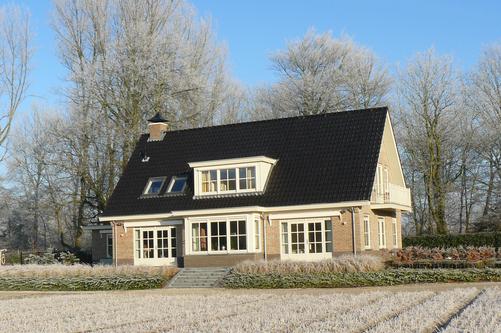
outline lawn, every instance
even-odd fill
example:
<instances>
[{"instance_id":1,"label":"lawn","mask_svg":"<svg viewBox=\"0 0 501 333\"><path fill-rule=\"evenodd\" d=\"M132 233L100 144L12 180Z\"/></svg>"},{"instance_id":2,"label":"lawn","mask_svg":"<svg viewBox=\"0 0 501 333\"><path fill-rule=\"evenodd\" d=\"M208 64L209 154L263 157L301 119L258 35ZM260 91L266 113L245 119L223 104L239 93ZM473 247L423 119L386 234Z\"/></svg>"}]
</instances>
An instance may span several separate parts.
<instances>
[{"instance_id":1,"label":"lawn","mask_svg":"<svg viewBox=\"0 0 501 333\"><path fill-rule=\"evenodd\" d=\"M26 294L11 292L0 298L0 332L228 332L266 332L270 331L293 332L432 332L436 330L450 332L501 332L501 288L488 286L480 288L467 286L463 288L434 290L390 289L345 292L329 290L180 290L119 291L76 293L40 293Z\"/></svg>"}]
</instances>

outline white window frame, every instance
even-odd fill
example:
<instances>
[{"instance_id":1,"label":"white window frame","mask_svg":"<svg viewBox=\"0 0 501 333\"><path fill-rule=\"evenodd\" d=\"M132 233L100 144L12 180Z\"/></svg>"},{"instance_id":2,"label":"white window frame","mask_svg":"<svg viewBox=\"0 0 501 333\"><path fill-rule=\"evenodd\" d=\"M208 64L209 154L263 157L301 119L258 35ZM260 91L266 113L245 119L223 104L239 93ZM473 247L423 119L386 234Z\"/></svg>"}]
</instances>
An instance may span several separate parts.
<instances>
[{"instance_id":1,"label":"white window frame","mask_svg":"<svg viewBox=\"0 0 501 333\"><path fill-rule=\"evenodd\" d=\"M166 193L183 193L187 185L187 176L173 176L171 179L166 191ZM181 191L173 192L171 192L173 186L176 181L183 179L185 182Z\"/></svg>"},{"instance_id":2,"label":"white window frame","mask_svg":"<svg viewBox=\"0 0 501 333\"><path fill-rule=\"evenodd\" d=\"M219 172L215 169L208 169L206 170L201 170L197 172L198 177L196 177L196 185L199 189L199 193L203 195L217 194L219 191ZM215 180L216 182L215 187L215 191L211 191L203 192L203 178L202 173L207 172L209 176L208 184L210 189L210 185L213 181L213 179L209 177L212 171L215 171L216 175L216 179Z\"/></svg>"},{"instance_id":3,"label":"white window frame","mask_svg":"<svg viewBox=\"0 0 501 333\"><path fill-rule=\"evenodd\" d=\"M397 220L396 218L392 218L392 234L393 248L398 247L398 233L397 224Z\"/></svg>"},{"instance_id":4,"label":"white window frame","mask_svg":"<svg viewBox=\"0 0 501 333\"><path fill-rule=\"evenodd\" d=\"M177 256L172 258L172 236L174 229L176 233L174 237L176 240L176 256L179 252L179 248L177 240L177 230L178 226L167 226L163 227L141 227L133 228L133 241L134 265L156 266L165 265L176 265L177 261ZM165 258L158 258L158 242L157 231L163 231L168 229L168 239L167 237L169 252L169 257ZM143 231L153 231L153 258L146 258L142 257L143 249ZM137 233L139 230L139 240L137 237ZM138 257L138 251L140 254Z\"/></svg>"},{"instance_id":5,"label":"white window frame","mask_svg":"<svg viewBox=\"0 0 501 333\"><path fill-rule=\"evenodd\" d=\"M262 178L266 176L266 172L259 163L242 163L238 164L231 164L209 167L202 167L194 169L195 196L225 195L229 195L243 193L253 193L263 191L265 185ZM221 188L221 171L226 169L235 169L235 181L236 183L235 190L231 190L223 191ZM254 180L255 185L254 188L246 189L240 189L240 169L246 169L248 168L254 168L255 175ZM207 192L203 192L202 175L203 172L209 172L211 171L215 171L217 176L215 191ZM247 176L241 179L249 179Z\"/></svg>"},{"instance_id":6,"label":"white window frame","mask_svg":"<svg viewBox=\"0 0 501 333\"><path fill-rule=\"evenodd\" d=\"M379 164L377 166L377 173L376 177L377 185L377 194L379 195L383 195L384 193L383 171L383 165Z\"/></svg>"},{"instance_id":7,"label":"white window frame","mask_svg":"<svg viewBox=\"0 0 501 333\"><path fill-rule=\"evenodd\" d=\"M385 222L385 218L383 217L378 217L378 243L379 249L384 249L387 247L386 238Z\"/></svg>"},{"instance_id":8,"label":"white window frame","mask_svg":"<svg viewBox=\"0 0 501 333\"><path fill-rule=\"evenodd\" d=\"M261 219L259 218L255 218L254 221L254 249L259 252L261 249Z\"/></svg>"},{"instance_id":9,"label":"white window frame","mask_svg":"<svg viewBox=\"0 0 501 333\"><path fill-rule=\"evenodd\" d=\"M106 257L108 258L112 258L113 256L113 236L111 233L107 233L106 236ZM110 248L109 249L110 244L109 244L111 241L111 253L109 252Z\"/></svg>"},{"instance_id":10,"label":"white window frame","mask_svg":"<svg viewBox=\"0 0 501 333\"><path fill-rule=\"evenodd\" d=\"M257 187L257 166L253 166L241 167L241 166L237 168L238 175L237 176L238 185L237 183L237 191L241 192L250 191L256 191ZM245 179L246 186L247 188L248 181L253 179L254 181L254 188L249 188L241 189L240 186L240 182ZM254 177L249 177L248 174L248 169L254 169ZM241 170L245 170L245 176L246 177L240 178L240 172Z\"/></svg>"},{"instance_id":11,"label":"white window frame","mask_svg":"<svg viewBox=\"0 0 501 333\"><path fill-rule=\"evenodd\" d=\"M326 236L325 221L329 221L331 224L331 231L333 234L333 227L331 218L327 217L323 218L314 218L298 219L280 220L279 224L280 232L280 248L281 258L287 260L320 260L332 258L332 252L327 252L326 247ZM322 252L316 253L309 253L309 246L308 223L321 223L321 232ZM292 253L292 242L291 225L293 224L304 224L304 231L305 237L304 241L305 251L304 253ZM287 253L284 252L283 235L287 234ZM287 224L287 233L283 233L283 224ZM332 250L334 251L334 244L332 240Z\"/></svg>"},{"instance_id":12,"label":"white window frame","mask_svg":"<svg viewBox=\"0 0 501 333\"><path fill-rule=\"evenodd\" d=\"M366 249L370 249L371 247L371 238L370 219L369 215L365 215L363 220L363 224L364 242L364 248Z\"/></svg>"},{"instance_id":13,"label":"white window frame","mask_svg":"<svg viewBox=\"0 0 501 333\"><path fill-rule=\"evenodd\" d=\"M160 177L150 177L147 182L147 184L144 189L143 191L143 195L150 196L155 196L160 194L163 187L165 183L166 177L162 176L158 176ZM157 181L161 181L160 189L158 193L148 193L154 181L155 182Z\"/></svg>"},{"instance_id":14,"label":"white window frame","mask_svg":"<svg viewBox=\"0 0 501 333\"><path fill-rule=\"evenodd\" d=\"M249 214L247 215L233 215L223 216L203 217L189 218L185 220L185 239L189 240L189 246L185 246L186 255L197 255L220 254L256 253L262 251L255 249L254 221L260 217L256 214ZM245 232L246 240L246 249L240 250L231 250L231 221L241 221L245 221L246 234ZM226 242L227 246L226 250L212 250L212 246L211 222L225 222L227 230L226 237ZM192 225L198 223L207 223L207 251L193 250L193 245Z\"/></svg>"}]
</instances>

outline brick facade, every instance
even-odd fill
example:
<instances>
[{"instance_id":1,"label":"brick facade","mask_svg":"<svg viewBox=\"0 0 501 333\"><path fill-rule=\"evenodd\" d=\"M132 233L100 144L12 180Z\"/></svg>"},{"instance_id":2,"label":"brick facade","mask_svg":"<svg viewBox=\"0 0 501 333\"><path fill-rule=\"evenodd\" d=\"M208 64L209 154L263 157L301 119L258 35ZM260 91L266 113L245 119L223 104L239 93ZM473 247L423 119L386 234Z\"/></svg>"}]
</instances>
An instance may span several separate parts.
<instances>
[{"instance_id":1,"label":"brick facade","mask_svg":"<svg viewBox=\"0 0 501 333\"><path fill-rule=\"evenodd\" d=\"M238 254L184 255L185 240L182 226L177 226L176 238L178 262L183 258L185 267L218 266L230 266L245 260L255 260L264 259L264 248L266 248L267 260L280 259L281 247L280 220L273 220L269 223L266 215L261 222L261 253ZM383 217L385 222L386 248L390 249L394 248L392 234L392 218L396 218L397 224L397 247L401 247L401 211L371 210L369 205L361 208L355 208L355 245L357 253L365 251L379 251L378 238L378 218ZM352 214L350 209L343 209L340 216L332 217L333 241L333 256L353 252L352 221ZM134 264L134 228L128 228L126 232L121 222L113 225L113 244L115 249L116 263L120 265L125 264ZM99 240L99 232L93 231L93 240L96 259L106 252L105 246L106 242L105 237ZM365 249L363 223L365 215L369 217L370 225L370 248ZM263 239L266 234L266 241Z\"/></svg>"}]
</instances>

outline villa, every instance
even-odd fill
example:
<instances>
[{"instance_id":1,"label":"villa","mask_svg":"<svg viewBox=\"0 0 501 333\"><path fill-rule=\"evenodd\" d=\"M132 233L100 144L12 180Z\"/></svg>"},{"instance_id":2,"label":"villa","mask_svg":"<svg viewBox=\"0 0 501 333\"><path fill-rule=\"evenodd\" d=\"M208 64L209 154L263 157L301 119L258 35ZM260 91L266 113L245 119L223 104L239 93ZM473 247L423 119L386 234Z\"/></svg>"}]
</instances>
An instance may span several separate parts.
<instances>
[{"instance_id":1,"label":"villa","mask_svg":"<svg viewBox=\"0 0 501 333\"><path fill-rule=\"evenodd\" d=\"M273 259L288 260L322 260L339 254L401 248L401 214L411 211L410 192L405 183L388 109L381 108L277 119L182 130L169 130L169 123L159 113L149 120L149 133L142 135L98 223L87 228L92 230L92 255L95 262L141 265L168 265L187 267L231 266L243 260Z\"/></svg>"}]
</instances>

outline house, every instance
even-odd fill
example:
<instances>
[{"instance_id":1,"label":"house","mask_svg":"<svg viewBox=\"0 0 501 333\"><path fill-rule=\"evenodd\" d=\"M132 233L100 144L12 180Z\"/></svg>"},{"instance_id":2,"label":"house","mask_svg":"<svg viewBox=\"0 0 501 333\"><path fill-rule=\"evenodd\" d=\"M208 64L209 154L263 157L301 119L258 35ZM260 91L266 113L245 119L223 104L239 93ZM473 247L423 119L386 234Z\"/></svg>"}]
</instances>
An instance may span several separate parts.
<instances>
[{"instance_id":1,"label":"house","mask_svg":"<svg viewBox=\"0 0 501 333\"><path fill-rule=\"evenodd\" d=\"M383 107L370 109L309 116L304 116L173 131L169 131L169 123L158 114L149 120L149 133L142 135L99 221L92 229L93 257L95 261L140 265L176 265L188 267L229 266L244 260L270 259L293 260L320 260L344 253L375 251L401 247L401 214L411 210L410 193L405 184L388 110Z\"/></svg>"}]
</instances>

